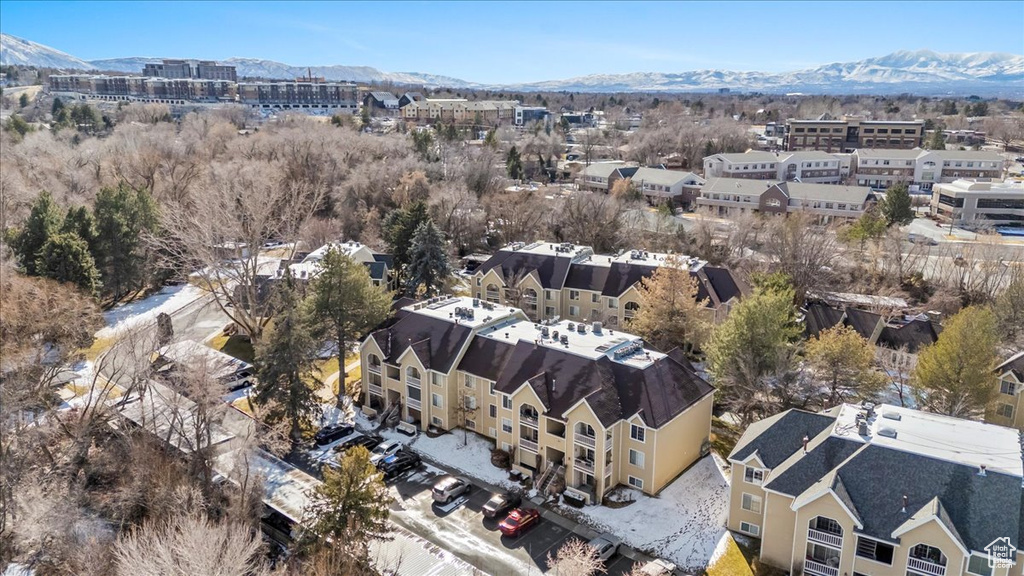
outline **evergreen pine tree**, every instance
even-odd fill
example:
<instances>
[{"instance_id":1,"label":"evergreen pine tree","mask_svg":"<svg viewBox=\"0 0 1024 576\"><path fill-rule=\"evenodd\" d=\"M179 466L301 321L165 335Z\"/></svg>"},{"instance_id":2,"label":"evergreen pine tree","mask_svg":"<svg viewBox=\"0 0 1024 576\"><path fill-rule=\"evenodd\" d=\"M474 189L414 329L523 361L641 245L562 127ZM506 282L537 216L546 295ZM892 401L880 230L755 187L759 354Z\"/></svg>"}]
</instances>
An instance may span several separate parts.
<instances>
[{"instance_id":1,"label":"evergreen pine tree","mask_svg":"<svg viewBox=\"0 0 1024 576\"><path fill-rule=\"evenodd\" d=\"M911 223L914 218L914 214L911 199L907 185L903 182L898 182L889 187L882 202L880 204L881 211L887 222L890 226L895 225L906 225Z\"/></svg>"},{"instance_id":2,"label":"evergreen pine tree","mask_svg":"<svg viewBox=\"0 0 1024 576\"><path fill-rule=\"evenodd\" d=\"M97 291L99 286L99 274L96 268L94 260L88 249L86 242L73 233L59 233L49 238L42 248L37 257L35 267L38 274L62 282L74 284L90 295L94 295Z\"/></svg>"},{"instance_id":3,"label":"evergreen pine tree","mask_svg":"<svg viewBox=\"0 0 1024 576\"><path fill-rule=\"evenodd\" d=\"M412 241L406 288L408 294L416 294L422 288L424 297L432 297L442 291L451 272L451 268L442 235L429 218L418 227Z\"/></svg>"},{"instance_id":4,"label":"evergreen pine tree","mask_svg":"<svg viewBox=\"0 0 1024 576\"><path fill-rule=\"evenodd\" d=\"M122 182L117 188L103 188L97 195L94 212L97 232L96 245L97 263L103 278L104 285L115 297L119 297L131 290L141 287L144 280L144 264L146 257L142 241L142 234L155 228L157 219L155 204L146 190L136 190Z\"/></svg>"},{"instance_id":5,"label":"evergreen pine tree","mask_svg":"<svg viewBox=\"0 0 1024 576\"><path fill-rule=\"evenodd\" d=\"M295 443L301 441L303 428L308 425L319 412L319 401L315 393L315 387L318 383L318 370L315 365L319 346L311 333L311 327L296 290L295 281L287 270L284 279L276 286L275 305L277 312L273 326L257 345L255 352L255 362L257 380L252 397L253 403L267 409L267 418L269 422L286 421L291 425L290 436Z\"/></svg>"},{"instance_id":6,"label":"evergreen pine tree","mask_svg":"<svg viewBox=\"0 0 1024 576\"><path fill-rule=\"evenodd\" d=\"M30 104L30 100L27 94L28 93L22 93L19 99L19 105L22 109L26 107Z\"/></svg>"},{"instance_id":7,"label":"evergreen pine tree","mask_svg":"<svg viewBox=\"0 0 1024 576\"><path fill-rule=\"evenodd\" d=\"M406 208L390 212L385 218L382 225L382 236L392 255L400 278L404 275L405 269L410 263L410 254L413 236L420 225L429 219L426 205L422 202L415 202Z\"/></svg>"},{"instance_id":8,"label":"evergreen pine tree","mask_svg":"<svg viewBox=\"0 0 1024 576\"><path fill-rule=\"evenodd\" d=\"M51 109L51 113L55 118L59 113L60 111L64 109L64 103L59 97L55 97L52 104Z\"/></svg>"},{"instance_id":9,"label":"evergreen pine tree","mask_svg":"<svg viewBox=\"0 0 1024 576\"><path fill-rule=\"evenodd\" d=\"M66 214L61 227L61 232L74 234L86 242L91 254L93 254L95 259L97 236L96 223L92 214L86 206L71 207Z\"/></svg>"},{"instance_id":10,"label":"evergreen pine tree","mask_svg":"<svg viewBox=\"0 0 1024 576\"><path fill-rule=\"evenodd\" d=\"M506 166L509 177L514 180L521 180L523 177L523 168L520 154L515 145L513 145L508 152L506 159Z\"/></svg>"},{"instance_id":11,"label":"evergreen pine tree","mask_svg":"<svg viewBox=\"0 0 1024 576\"><path fill-rule=\"evenodd\" d=\"M16 237L13 247L16 254L29 275L37 275L36 261L44 244L54 235L58 233L61 223L60 213L49 192L43 191L37 198L21 231Z\"/></svg>"}]
</instances>

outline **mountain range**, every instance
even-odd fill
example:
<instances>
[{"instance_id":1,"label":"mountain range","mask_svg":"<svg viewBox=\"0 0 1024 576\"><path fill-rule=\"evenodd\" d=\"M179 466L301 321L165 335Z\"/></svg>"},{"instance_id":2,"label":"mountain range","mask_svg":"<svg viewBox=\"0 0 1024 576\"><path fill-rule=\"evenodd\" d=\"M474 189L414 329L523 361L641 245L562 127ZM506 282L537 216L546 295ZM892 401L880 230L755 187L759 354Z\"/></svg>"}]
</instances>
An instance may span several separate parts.
<instances>
[{"instance_id":1,"label":"mountain range","mask_svg":"<svg viewBox=\"0 0 1024 576\"><path fill-rule=\"evenodd\" d=\"M1004 53L969 53L945 54L927 50L897 52L884 56L853 62L827 64L809 69L779 73L703 70L673 73L643 72L623 74L597 74L565 79L502 85L487 85L445 76L416 72L387 72L366 66L295 66L269 60L230 58L222 62L236 66L239 77L289 79L310 74L331 80L463 88L485 88L522 91L636 92L704 92L722 89L747 92L829 94L889 94L906 92L925 95L975 95L1024 98L1024 56ZM86 61L49 47L6 34L0 34L0 63L77 70L130 73L139 74L147 62L159 62L161 58L133 57Z\"/></svg>"}]
</instances>

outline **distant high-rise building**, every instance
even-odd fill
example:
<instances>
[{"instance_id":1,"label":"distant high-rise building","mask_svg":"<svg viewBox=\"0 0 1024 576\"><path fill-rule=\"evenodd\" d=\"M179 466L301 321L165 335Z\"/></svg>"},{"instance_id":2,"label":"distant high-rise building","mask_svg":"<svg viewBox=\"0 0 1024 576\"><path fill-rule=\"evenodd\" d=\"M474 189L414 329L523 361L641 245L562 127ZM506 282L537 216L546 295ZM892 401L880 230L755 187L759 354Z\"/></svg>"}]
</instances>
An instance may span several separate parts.
<instances>
[{"instance_id":1,"label":"distant high-rise building","mask_svg":"<svg viewBox=\"0 0 1024 576\"><path fill-rule=\"evenodd\" d=\"M143 71L143 75L149 77L157 77L173 79L199 79L237 81L236 67L228 65L221 65L214 61L188 60L174 59L164 60L158 64L146 64Z\"/></svg>"}]
</instances>

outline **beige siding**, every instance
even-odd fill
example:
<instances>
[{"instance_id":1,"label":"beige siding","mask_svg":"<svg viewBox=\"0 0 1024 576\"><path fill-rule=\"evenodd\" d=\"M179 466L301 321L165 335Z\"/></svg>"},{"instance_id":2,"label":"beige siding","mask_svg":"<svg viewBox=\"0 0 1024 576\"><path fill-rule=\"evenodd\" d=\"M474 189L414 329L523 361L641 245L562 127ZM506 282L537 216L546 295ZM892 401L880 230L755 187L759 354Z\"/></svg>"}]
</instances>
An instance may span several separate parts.
<instances>
[{"instance_id":1,"label":"beige siding","mask_svg":"<svg viewBox=\"0 0 1024 576\"><path fill-rule=\"evenodd\" d=\"M650 465L652 482L651 492L657 492L699 458L701 446L709 437L713 403L713 394L709 394L678 415L672 420L654 432L654 457ZM626 432L628 438L628 428Z\"/></svg>"},{"instance_id":2,"label":"beige siding","mask_svg":"<svg viewBox=\"0 0 1024 576\"><path fill-rule=\"evenodd\" d=\"M790 497L774 493L766 493L764 521L761 526L761 557L763 562L780 567L789 567L794 557L798 559L803 557L803 550L795 555L793 550L795 533L796 514L791 507L794 500Z\"/></svg>"}]
</instances>

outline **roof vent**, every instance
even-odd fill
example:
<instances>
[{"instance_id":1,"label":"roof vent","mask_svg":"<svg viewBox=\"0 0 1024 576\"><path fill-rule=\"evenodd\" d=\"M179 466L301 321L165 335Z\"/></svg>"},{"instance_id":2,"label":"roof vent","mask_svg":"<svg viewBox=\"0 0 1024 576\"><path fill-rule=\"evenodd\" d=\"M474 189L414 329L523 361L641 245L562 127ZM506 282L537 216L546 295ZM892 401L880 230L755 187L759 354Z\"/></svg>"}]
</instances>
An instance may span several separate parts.
<instances>
[{"instance_id":1,"label":"roof vent","mask_svg":"<svg viewBox=\"0 0 1024 576\"><path fill-rule=\"evenodd\" d=\"M985 464L980 464L979 469L978 476L986 476L986 468L987 468Z\"/></svg>"},{"instance_id":2,"label":"roof vent","mask_svg":"<svg viewBox=\"0 0 1024 576\"><path fill-rule=\"evenodd\" d=\"M600 335L602 331L602 323L598 321L594 321L592 326L592 330L594 334Z\"/></svg>"},{"instance_id":3,"label":"roof vent","mask_svg":"<svg viewBox=\"0 0 1024 576\"><path fill-rule=\"evenodd\" d=\"M878 433L881 437L882 436L894 439L897 437L897 431L890 427L883 426L879 428Z\"/></svg>"},{"instance_id":4,"label":"roof vent","mask_svg":"<svg viewBox=\"0 0 1024 576\"><path fill-rule=\"evenodd\" d=\"M870 433L867 422L862 420L859 425L858 430L858 434L863 437L869 437Z\"/></svg>"},{"instance_id":5,"label":"roof vent","mask_svg":"<svg viewBox=\"0 0 1024 576\"><path fill-rule=\"evenodd\" d=\"M883 418L896 421L901 421L902 417L900 413L896 412L888 411L890 412L883 412L882 415Z\"/></svg>"},{"instance_id":6,"label":"roof vent","mask_svg":"<svg viewBox=\"0 0 1024 576\"><path fill-rule=\"evenodd\" d=\"M571 322L570 321L567 325L567 328L570 332L575 330L575 323Z\"/></svg>"}]
</instances>

